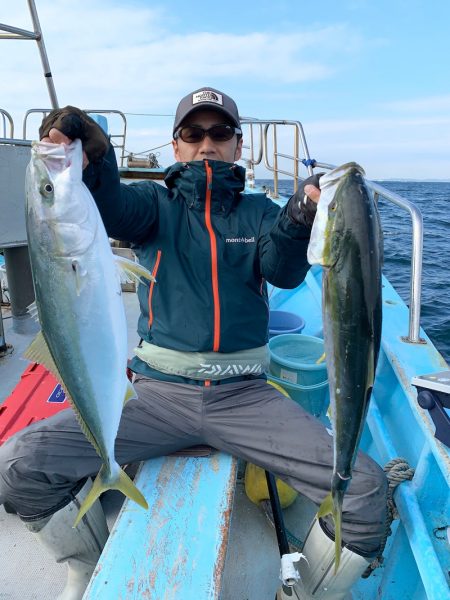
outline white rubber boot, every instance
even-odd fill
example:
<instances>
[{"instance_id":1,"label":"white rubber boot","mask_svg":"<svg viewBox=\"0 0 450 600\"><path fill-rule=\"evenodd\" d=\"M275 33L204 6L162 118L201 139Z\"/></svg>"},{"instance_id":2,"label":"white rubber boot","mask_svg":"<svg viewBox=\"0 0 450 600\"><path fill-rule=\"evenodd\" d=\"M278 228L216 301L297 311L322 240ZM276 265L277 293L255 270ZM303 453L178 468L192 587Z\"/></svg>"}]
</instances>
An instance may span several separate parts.
<instances>
[{"instance_id":1,"label":"white rubber boot","mask_svg":"<svg viewBox=\"0 0 450 600\"><path fill-rule=\"evenodd\" d=\"M277 596L278 600L350 600L352 587L361 576L369 564L369 560L343 547L338 572L334 575L335 543L323 531L316 518L308 534L302 551L305 557L300 560L296 565L301 577L300 581L290 590L280 589Z\"/></svg>"},{"instance_id":2,"label":"white rubber boot","mask_svg":"<svg viewBox=\"0 0 450 600\"><path fill-rule=\"evenodd\" d=\"M80 506L93 483L89 480L77 495L75 500L48 518L26 524L27 528L35 534L39 541L59 563L68 562L68 573L66 585L58 600L81 600L88 584L109 534L105 517L100 502L97 500L92 507L81 520L77 527L73 527Z\"/></svg>"}]
</instances>

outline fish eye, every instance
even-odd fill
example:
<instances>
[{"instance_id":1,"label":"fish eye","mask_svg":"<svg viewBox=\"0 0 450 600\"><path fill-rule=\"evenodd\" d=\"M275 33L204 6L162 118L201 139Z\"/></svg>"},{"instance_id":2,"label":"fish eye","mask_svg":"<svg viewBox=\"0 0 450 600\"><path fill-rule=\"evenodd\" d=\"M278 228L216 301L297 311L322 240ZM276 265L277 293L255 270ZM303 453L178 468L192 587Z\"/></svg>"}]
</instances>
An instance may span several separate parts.
<instances>
[{"instance_id":1,"label":"fish eye","mask_svg":"<svg viewBox=\"0 0 450 600\"><path fill-rule=\"evenodd\" d=\"M335 211L336 211L336 206L337 206L336 202L331 202L329 206L330 210Z\"/></svg>"},{"instance_id":2,"label":"fish eye","mask_svg":"<svg viewBox=\"0 0 450 600\"><path fill-rule=\"evenodd\" d=\"M42 184L41 188L41 192L44 196L48 197L52 195L54 190L53 186L50 182L46 182Z\"/></svg>"}]
</instances>

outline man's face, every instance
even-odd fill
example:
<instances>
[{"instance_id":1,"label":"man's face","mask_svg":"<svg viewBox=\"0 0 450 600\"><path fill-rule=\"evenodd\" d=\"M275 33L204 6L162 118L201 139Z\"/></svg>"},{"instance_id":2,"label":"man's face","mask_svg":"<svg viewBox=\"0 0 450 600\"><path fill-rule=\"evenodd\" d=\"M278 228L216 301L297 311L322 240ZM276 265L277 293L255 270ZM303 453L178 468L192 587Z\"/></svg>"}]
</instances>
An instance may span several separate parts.
<instances>
[{"instance_id":1,"label":"man's face","mask_svg":"<svg viewBox=\"0 0 450 600\"><path fill-rule=\"evenodd\" d=\"M231 140L223 142L214 142L207 134L203 140L197 143L188 143L178 138L172 141L173 148L176 161L181 162L199 161L206 159L219 160L225 162L232 163L240 159L242 152L242 137L238 142L236 134ZM183 126L190 125L196 125L208 130L212 126L226 123L226 118L219 113L213 110L199 110L188 116L182 124Z\"/></svg>"}]
</instances>

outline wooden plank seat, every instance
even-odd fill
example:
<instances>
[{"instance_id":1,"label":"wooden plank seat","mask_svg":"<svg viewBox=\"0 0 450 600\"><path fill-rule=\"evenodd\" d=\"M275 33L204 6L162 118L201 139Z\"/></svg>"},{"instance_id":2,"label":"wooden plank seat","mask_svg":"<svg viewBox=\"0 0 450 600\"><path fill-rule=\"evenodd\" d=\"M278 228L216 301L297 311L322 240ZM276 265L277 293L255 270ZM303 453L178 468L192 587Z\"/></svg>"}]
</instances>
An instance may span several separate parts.
<instances>
[{"instance_id":1,"label":"wooden plank seat","mask_svg":"<svg viewBox=\"0 0 450 600\"><path fill-rule=\"evenodd\" d=\"M219 598L227 543L236 476L236 459L214 449L209 456L183 456L175 455L149 460L142 464L135 478L135 483L144 495L149 505L149 510L144 510L132 501L126 500L116 521L84 596L83 600L102 600L109 598L117 600L146 599L150 600L179 599L206 600Z\"/></svg>"}]
</instances>

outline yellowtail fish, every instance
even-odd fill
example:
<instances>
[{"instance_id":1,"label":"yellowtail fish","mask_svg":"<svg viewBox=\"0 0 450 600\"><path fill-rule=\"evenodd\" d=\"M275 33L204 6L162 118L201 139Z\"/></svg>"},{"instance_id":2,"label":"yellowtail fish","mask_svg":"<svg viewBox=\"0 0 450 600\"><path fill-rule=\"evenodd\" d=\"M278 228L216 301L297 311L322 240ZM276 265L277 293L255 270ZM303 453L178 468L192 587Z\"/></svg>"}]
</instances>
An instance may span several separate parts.
<instances>
[{"instance_id":1,"label":"yellowtail fish","mask_svg":"<svg viewBox=\"0 0 450 600\"><path fill-rule=\"evenodd\" d=\"M325 349L330 390L334 451L334 462L330 493L319 507L318 518L332 513L335 527L335 573L339 566L341 551L341 526L343 498L352 476L352 471L365 421L374 380L380 345L382 316L381 292L382 236L377 208L372 194L365 183L363 169L355 163L347 163L322 176L320 181L321 193L308 251L308 259L311 264L318 263L324 265L323 282L323 317Z\"/></svg>"},{"instance_id":2,"label":"yellowtail fish","mask_svg":"<svg viewBox=\"0 0 450 600\"><path fill-rule=\"evenodd\" d=\"M133 279L153 278L151 274L137 263L113 255L109 240L93 197L82 181L82 148L79 139L68 145L33 142L26 180L26 218L28 242L37 309L41 330L25 355L30 360L44 364L59 380L74 409L84 433L104 462L87 497L80 509L75 526L103 491L117 489L147 509L147 501L115 460L114 445L124 403L137 395L126 376L127 356L127 326L121 291L121 282L117 265Z\"/></svg>"}]
</instances>

